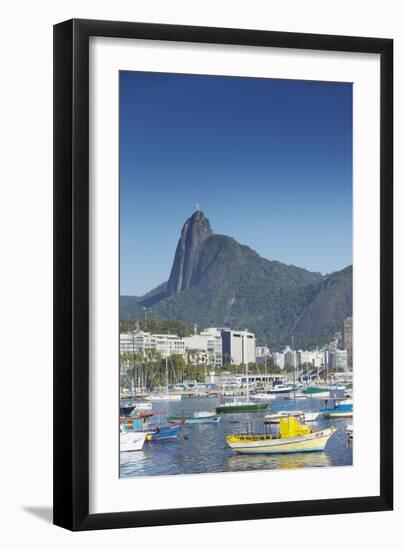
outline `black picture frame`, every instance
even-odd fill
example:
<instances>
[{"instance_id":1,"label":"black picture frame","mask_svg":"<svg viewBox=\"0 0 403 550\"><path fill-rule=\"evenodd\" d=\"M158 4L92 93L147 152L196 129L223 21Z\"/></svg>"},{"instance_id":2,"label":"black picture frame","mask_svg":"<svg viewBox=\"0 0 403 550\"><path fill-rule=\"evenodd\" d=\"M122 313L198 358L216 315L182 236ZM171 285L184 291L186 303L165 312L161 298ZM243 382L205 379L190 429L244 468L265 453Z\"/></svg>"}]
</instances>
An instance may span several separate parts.
<instances>
[{"instance_id":1,"label":"black picture frame","mask_svg":"<svg viewBox=\"0 0 403 550\"><path fill-rule=\"evenodd\" d=\"M54 524L72 530L83 530L226 521L391 510L393 506L393 212L393 39L370 38L232 29L73 19L54 26ZM380 494L367 497L251 504L93 514L89 512L89 235L89 38L93 36L302 49L370 53L381 54L380 181L381 214L380 331L381 352L380 403L381 424L380 437Z\"/></svg>"}]
</instances>

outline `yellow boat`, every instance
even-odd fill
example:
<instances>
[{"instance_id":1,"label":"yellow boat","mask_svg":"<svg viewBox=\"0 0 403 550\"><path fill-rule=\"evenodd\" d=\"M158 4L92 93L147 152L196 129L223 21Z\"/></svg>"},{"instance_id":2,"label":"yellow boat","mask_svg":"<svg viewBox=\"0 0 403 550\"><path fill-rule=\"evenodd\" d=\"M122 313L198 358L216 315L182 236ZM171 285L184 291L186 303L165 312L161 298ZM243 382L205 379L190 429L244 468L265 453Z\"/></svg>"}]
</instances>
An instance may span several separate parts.
<instances>
[{"instance_id":1,"label":"yellow boat","mask_svg":"<svg viewBox=\"0 0 403 550\"><path fill-rule=\"evenodd\" d=\"M236 452L242 454L258 454L293 453L319 451L323 451L328 441L337 428L332 427L321 430L314 429L307 425L302 423L294 416L280 418L280 429L278 434L235 434L227 436L227 444Z\"/></svg>"}]
</instances>

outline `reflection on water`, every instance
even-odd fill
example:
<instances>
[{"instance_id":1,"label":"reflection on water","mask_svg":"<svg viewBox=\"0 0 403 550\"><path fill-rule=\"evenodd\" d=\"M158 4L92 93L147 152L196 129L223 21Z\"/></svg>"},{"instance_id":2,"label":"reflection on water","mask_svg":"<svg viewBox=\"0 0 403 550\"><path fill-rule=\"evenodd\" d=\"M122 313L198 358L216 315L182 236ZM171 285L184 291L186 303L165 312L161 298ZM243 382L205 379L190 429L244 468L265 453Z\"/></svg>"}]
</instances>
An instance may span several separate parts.
<instances>
[{"instance_id":1,"label":"reflection on water","mask_svg":"<svg viewBox=\"0 0 403 550\"><path fill-rule=\"evenodd\" d=\"M352 445L348 443L345 427L351 423L351 419L328 420L320 416L313 426L318 429L333 425L337 426L337 431L329 441L325 451L274 455L238 455L226 445L226 435L246 430L244 425L252 420L253 431L264 432L266 428L263 422L264 413L251 413L247 414L224 414L220 423L216 424L184 425L178 441L170 442L146 442L142 451L120 453L121 468L119 473L123 477L228 472L253 470L294 469L312 467L344 466L352 464ZM213 410L218 402L213 398L198 398L169 403L153 403L153 411L166 411L168 415L181 415L183 410ZM309 411L317 411L321 408L319 399L313 398L297 404L296 408ZM277 396L275 401L270 404L267 412L289 407L290 404ZM272 430L279 429L274 426Z\"/></svg>"},{"instance_id":2,"label":"reflection on water","mask_svg":"<svg viewBox=\"0 0 403 550\"><path fill-rule=\"evenodd\" d=\"M309 467L324 467L332 465L331 459L326 452L315 452L309 453L304 453L269 455L234 455L226 459L227 471L274 469L293 469Z\"/></svg>"}]
</instances>

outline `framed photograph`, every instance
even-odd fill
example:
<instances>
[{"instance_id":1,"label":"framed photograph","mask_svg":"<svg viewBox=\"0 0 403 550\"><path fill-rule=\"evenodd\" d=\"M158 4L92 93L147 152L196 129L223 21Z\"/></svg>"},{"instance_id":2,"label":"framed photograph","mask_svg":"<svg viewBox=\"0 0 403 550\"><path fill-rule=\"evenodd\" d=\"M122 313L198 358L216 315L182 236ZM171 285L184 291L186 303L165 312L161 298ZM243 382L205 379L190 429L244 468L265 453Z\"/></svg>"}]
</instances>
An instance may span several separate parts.
<instances>
[{"instance_id":1,"label":"framed photograph","mask_svg":"<svg viewBox=\"0 0 403 550\"><path fill-rule=\"evenodd\" d=\"M54 524L73 530L83 530L389 510L393 507L393 124L393 41L388 38L368 38L72 19L54 26Z\"/></svg>"}]
</instances>

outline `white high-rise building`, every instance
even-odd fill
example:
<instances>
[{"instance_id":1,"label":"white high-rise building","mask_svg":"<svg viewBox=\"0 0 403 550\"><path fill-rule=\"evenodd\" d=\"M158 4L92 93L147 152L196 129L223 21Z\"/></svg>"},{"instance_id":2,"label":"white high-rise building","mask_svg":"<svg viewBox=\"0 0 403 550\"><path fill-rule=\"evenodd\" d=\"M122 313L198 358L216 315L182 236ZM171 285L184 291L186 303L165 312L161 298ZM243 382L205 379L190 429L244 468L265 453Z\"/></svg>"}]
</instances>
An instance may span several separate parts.
<instances>
[{"instance_id":1,"label":"white high-rise building","mask_svg":"<svg viewBox=\"0 0 403 550\"><path fill-rule=\"evenodd\" d=\"M309 351L298 350L296 353L297 363L297 367L300 368L304 365L308 363L317 368L323 366L325 362L324 354L325 353L317 350Z\"/></svg>"},{"instance_id":2,"label":"white high-rise building","mask_svg":"<svg viewBox=\"0 0 403 550\"><path fill-rule=\"evenodd\" d=\"M349 317L344 320L343 331L343 335L344 347L347 351L347 356L348 366L351 367L353 366L353 317Z\"/></svg>"},{"instance_id":3,"label":"white high-rise building","mask_svg":"<svg viewBox=\"0 0 403 550\"><path fill-rule=\"evenodd\" d=\"M285 358L284 353L278 352L273 352L272 355L273 361L275 365L282 369L284 369L285 365Z\"/></svg>"},{"instance_id":4,"label":"white high-rise building","mask_svg":"<svg viewBox=\"0 0 403 550\"><path fill-rule=\"evenodd\" d=\"M333 350L329 350L328 355L328 367L332 369L337 372L338 371L343 371L347 370L348 364L348 354L347 350L341 350L335 349Z\"/></svg>"},{"instance_id":5,"label":"white high-rise building","mask_svg":"<svg viewBox=\"0 0 403 550\"><path fill-rule=\"evenodd\" d=\"M256 346L256 358L261 357L268 357L270 354L270 348L266 346Z\"/></svg>"},{"instance_id":6,"label":"white high-rise building","mask_svg":"<svg viewBox=\"0 0 403 550\"><path fill-rule=\"evenodd\" d=\"M223 364L234 364L236 365L254 363L256 362L256 342L255 335L246 330L233 330L225 328L221 329L222 343Z\"/></svg>"},{"instance_id":7,"label":"white high-rise building","mask_svg":"<svg viewBox=\"0 0 403 550\"><path fill-rule=\"evenodd\" d=\"M283 350L284 358L284 366L288 368L291 367L297 367L297 354L295 350L290 350L292 349L288 346Z\"/></svg>"},{"instance_id":8,"label":"white high-rise building","mask_svg":"<svg viewBox=\"0 0 403 550\"><path fill-rule=\"evenodd\" d=\"M201 332L199 335L207 339L207 345L208 361L210 365L222 366L222 338L221 331L214 327L210 327Z\"/></svg>"},{"instance_id":9,"label":"white high-rise building","mask_svg":"<svg viewBox=\"0 0 403 550\"><path fill-rule=\"evenodd\" d=\"M178 337L177 335L165 334L153 334L138 330L137 330L126 333L120 333L120 354L129 353L141 354L145 355L147 350L154 350L159 353L164 357L166 357L174 354L183 355L185 354L185 344L182 338Z\"/></svg>"}]
</instances>

